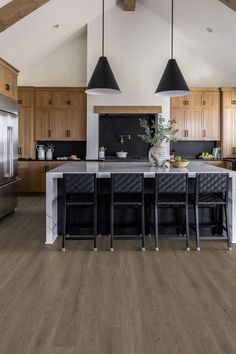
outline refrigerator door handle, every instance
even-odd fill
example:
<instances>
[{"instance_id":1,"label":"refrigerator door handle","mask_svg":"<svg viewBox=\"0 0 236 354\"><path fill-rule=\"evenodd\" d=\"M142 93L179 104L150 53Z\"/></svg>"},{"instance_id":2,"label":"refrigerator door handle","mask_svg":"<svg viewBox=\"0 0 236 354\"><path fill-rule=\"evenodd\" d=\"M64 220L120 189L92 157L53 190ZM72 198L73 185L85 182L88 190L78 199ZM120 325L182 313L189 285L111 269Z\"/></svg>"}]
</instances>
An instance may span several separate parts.
<instances>
[{"instance_id":1,"label":"refrigerator door handle","mask_svg":"<svg viewBox=\"0 0 236 354\"><path fill-rule=\"evenodd\" d=\"M13 127L9 126L7 128L7 177L13 177L14 173L13 174L14 166L14 159L13 142Z\"/></svg>"}]
</instances>

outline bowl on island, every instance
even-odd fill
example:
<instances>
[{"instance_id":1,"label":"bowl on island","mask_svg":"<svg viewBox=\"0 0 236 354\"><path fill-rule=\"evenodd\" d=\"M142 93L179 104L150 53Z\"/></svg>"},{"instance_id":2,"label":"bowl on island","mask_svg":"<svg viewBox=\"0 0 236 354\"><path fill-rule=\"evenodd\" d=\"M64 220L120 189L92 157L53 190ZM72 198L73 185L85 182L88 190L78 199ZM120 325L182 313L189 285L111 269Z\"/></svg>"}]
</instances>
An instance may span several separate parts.
<instances>
[{"instance_id":1,"label":"bowl on island","mask_svg":"<svg viewBox=\"0 0 236 354\"><path fill-rule=\"evenodd\" d=\"M120 151L121 152L116 152L118 158L126 158L128 154L128 152Z\"/></svg>"},{"instance_id":2,"label":"bowl on island","mask_svg":"<svg viewBox=\"0 0 236 354\"><path fill-rule=\"evenodd\" d=\"M184 168L188 166L190 162L189 160L183 160L177 161L173 159L171 159L170 162L173 167L178 168Z\"/></svg>"}]
</instances>

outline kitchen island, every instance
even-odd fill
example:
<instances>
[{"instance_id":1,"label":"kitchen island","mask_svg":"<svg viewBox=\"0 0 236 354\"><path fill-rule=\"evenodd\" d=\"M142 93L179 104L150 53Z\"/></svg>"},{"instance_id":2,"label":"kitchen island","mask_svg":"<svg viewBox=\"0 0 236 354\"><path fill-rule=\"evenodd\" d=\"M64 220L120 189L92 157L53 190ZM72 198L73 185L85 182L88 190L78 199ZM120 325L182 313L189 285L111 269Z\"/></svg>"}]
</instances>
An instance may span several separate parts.
<instances>
[{"instance_id":1,"label":"kitchen island","mask_svg":"<svg viewBox=\"0 0 236 354\"><path fill-rule=\"evenodd\" d=\"M60 233L60 212L58 206L61 198L60 195L61 183L64 173L96 173L97 178L109 182L112 173L144 173L145 179L154 179L155 173L160 172L168 173L172 172L177 173L187 173L190 178L195 178L197 173L229 173L230 178L229 193L229 228L233 243L236 243L236 172L210 165L204 162L194 161L190 162L187 168L182 168L180 169L171 167L168 169L160 169L151 166L149 162L88 162L83 161L81 162L68 162L46 173L46 244L53 244Z\"/></svg>"}]
</instances>

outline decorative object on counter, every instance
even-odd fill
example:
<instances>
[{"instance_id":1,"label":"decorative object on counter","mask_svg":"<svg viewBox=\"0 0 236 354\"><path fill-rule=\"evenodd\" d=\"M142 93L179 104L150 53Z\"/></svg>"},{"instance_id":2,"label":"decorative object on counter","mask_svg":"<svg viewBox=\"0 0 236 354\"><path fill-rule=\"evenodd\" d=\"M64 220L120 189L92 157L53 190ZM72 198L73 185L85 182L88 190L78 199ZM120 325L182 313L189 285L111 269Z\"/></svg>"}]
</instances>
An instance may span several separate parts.
<instances>
[{"instance_id":1,"label":"decorative object on counter","mask_svg":"<svg viewBox=\"0 0 236 354\"><path fill-rule=\"evenodd\" d=\"M36 145L37 154L38 160L45 160L46 149L45 145Z\"/></svg>"},{"instance_id":2,"label":"decorative object on counter","mask_svg":"<svg viewBox=\"0 0 236 354\"><path fill-rule=\"evenodd\" d=\"M122 158L123 159L127 157L128 153L129 152L119 151L121 152L116 152L118 158Z\"/></svg>"},{"instance_id":3,"label":"decorative object on counter","mask_svg":"<svg viewBox=\"0 0 236 354\"><path fill-rule=\"evenodd\" d=\"M213 159L213 154L212 154L208 152L202 152L199 156L200 159Z\"/></svg>"},{"instance_id":4,"label":"decorative object on counter","mask_svg":"<svg viewBox=\"0 0 236 354\"><path fill-rule=\"evenodd\" d=\"M105 155L106 147L104 146L100 146L102 147L99 147L98 155L99 159L105 159Z\"/></svg>"},{"instance_id":5,"label":"decorative object on counter","mask_svg":"<svg viewBox=\"0 0 236 354\"><path fill-rule=\"evenodd\" d=\"M218 147L214 148L213 147L212 154L214 159L217 160L221 158L220 148Z\"/></svg>"},{"instance_id":6,"label":"decorative object on counter","mask_svg":"<svg viewBox=\"0 0 236 354\"><path fill-rule=\"evenodd\" d=\"M120 144L124 144L124 140L131 140L131 135L129 134L125 135L119 135L120 143Z\"/></svg>"},{"instance_id":7,"label":"decorative object on counter","mask_svg":"<svg viewBox=\"0 0 236 354\"><path fill-rule=\"evenodd\" d=\"M46 147L46 160L53 160L54 145L52 144L48 144Z\"/></svg>"},{"instance_id":8,"label":"decorative object on counter","mask_svg":"<svg viewBox=\"0 0 236 354\"><path fill-rule=\"evenodd\" d=\"M165 145L163 144L170 141L170 135L172 141L176 141L175 135L179 131L173 128L173 124L175 123L175 120L169 120L167 123L162 116L158 116L155 121L153 119L150 124L146 119L140 119L140 124L143 129L144 127L144 134L140 135L141 139L148 144L153 145L149 150L148 156L150 161L151 165L156 166L163 166L167 165L167 161L170 158Z\"/></svg>"},{"instance_id":9,"label":"decorative object on counter","mask_svg":"<svg viewBox=\"0 0 236 354\"><path fill-rule=\"evenodd\" d=\"M178 168L184 168L188 166L190 162L190 161L186 159L182 159L181 156L176 156L175 158L170 160L172 166Z\"/></svg>"},{"instance_id":10,"label":"decorative object on counter","mask_svg":"<svg viewBox=\"0 0 236 354\"><path fill-rule=\"evenodd\" d=\"M121 92L117 83L106 56L104 56L104 0L102 0L102 55L99 59L94 71L90 80L87 88L85 92L88 94L99 95L111 95L118 94Z\"/></svg>"},{"instance_id":11,"label":"decorative object on counter","mask_svg":"<svg viewBox=\"0 0 236 354\"><path fill-rule=\"evenodd\" d=\"M176 61L173 57L173 30L174 0L171 0L171 59L169 59L162 77L155 93L156 94L169 97L182 96L186 96L190 94L190 90L184 78Z\"/></svg>"},{"instance_id":12,"label":"decorative object on counter","mask_svg":"<svg viewBox=\"0 0 236 354\"><path fill-rule=\"evenodd\" d=\"M68 160L79 160L81 159L76 156L78 155L70 155L68 158Z\"/></svg>"}]
</instances>

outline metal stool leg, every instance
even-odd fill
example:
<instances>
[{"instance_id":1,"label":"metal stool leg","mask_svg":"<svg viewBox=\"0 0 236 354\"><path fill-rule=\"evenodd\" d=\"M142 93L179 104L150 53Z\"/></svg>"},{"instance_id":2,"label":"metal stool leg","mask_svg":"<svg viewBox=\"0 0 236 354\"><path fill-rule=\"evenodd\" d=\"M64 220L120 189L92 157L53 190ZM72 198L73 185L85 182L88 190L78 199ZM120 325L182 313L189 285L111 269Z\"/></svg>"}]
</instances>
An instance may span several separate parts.
<instances>
[{"instance_id":1,"label":"metal stool leg","mask_svg":"<svg viewBox=\"0 0 236 354\"><path fill-rule=\"evenodd\" d=\"M114 252L112 251L114 251L113 244L114 226L114 207L111 202L110 212L111 210L110 217L110 223L111 221L110 230L111 228L110 235L110 251Z\"/></svg>"},{"instance_id":2,"label":"metal stool leg","mask_svg":"<svg viewBox=\"0 0 236 354\"><path fill-rule=\"evenodd\" d=\"M189 211L188 204L186 204L185 207L185 213L186 229L186 247L187 251L190 251L190 246L189 231Z\"/></svg>"},{"instance_id":3,"label":"metal stool leg","mask_svg":"<svg viewBox=\"0 0 236 354\"><path fill-rule=\"evenodd\" d=\"M94 251L97 251L97 205L95 202L94 209L94 221L93 219L94 225Z\"/></svg>"},{"instance_id":4,"label":"metal stool leg","mask_svg":"<svg viewBox=\"0 0 236 354\"><path fill-rule=\"evenodd\" d=\"M154 214L155 228L155 250L157 251L159 250L158 239L158 232L159 234L158 229L158 208L156 203L155 202L154 210L155 216Z\"/></svg>"},{"instance_id":5,"label":"metal stool leg","mask_svg":"<svg viewBox=\"0 0 236 354\"><path fill-rule=\"evenodd\" d=\"M64 202L63 218L63 229L62 242L62 246L61 251L64 252L65 252L65 241L66 229L67 219L66 221L67 217L67 207L65 203Z\"/></svg>"},{"instance_id":6,"label":"metal stool leg","mask_svg":"<svg viewBox=\"0 0 236 354\"><path fill-rule=\"evenodd\" d=\"M200 239L199 224L199 209L197 204L195 204L195 219L196 235L196 245L197 251L200 251Z\"/></svg>"},{"instance_id":7,"label":"metal stool leg","mask_svg":"<svg viewBox=\"0 0 236 354\"><path fill-rule=\"evenodd\" d=\"M144 203L142 203L141 210L141 222L142 238L142 251L145 251L145 214Z\"/></svg>"},{"instance_id":8,"label":"metal stool leg","mask_svg":"<svg viewBox=\"0 0 236 354\"><path fill-rule=\"evenodd\" d=\"M227 239L228 249L231 250L232 250L231 238L229 234L228 216L227 204L226 206L226 204L224 205L225 219L226 233Z\"/></svg>"}]
</instances>

